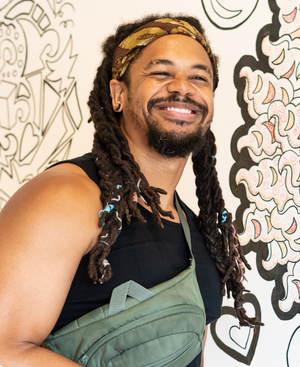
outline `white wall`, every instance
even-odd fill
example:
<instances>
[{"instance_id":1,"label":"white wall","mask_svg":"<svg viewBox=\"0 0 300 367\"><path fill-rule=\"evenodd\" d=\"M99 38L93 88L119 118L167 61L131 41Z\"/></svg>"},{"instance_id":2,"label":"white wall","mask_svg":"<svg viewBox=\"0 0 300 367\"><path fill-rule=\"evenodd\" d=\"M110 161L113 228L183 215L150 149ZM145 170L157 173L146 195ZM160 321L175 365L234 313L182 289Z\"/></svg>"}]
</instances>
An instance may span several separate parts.
<instances>
[{"instance_id":1,"label":"white wall","mask_svg":"<svg viewBox=\"0 0 300 367\"><path fill-rule=\"evenodd\" d=\"M150 13L181 12L197 16L205 27L213 49L220 57L220 83L216 93L213 129L216 136L218 149L217 162L219 175L228 209L234 213L240 205L237 221L240 232L247 230L240 236L253 271L247 274L246 288L251 289L251 295L246 297L246 307L252 315L261 310L261 316L266 325L256 334L245 328L239 329L236 319L232 314L232 302L224 298L224 315L213 325L206 349L205 367L232 367L244 364L254 366L299 367L300 317L300 261L299 159L300 133L298 102L299 54L299 34L293 32L300 28L299 0L248 0L176 0L128 1L78 0L68 1L43 0L31 1L1 0L0 6L0 129L0 209L18 187L54 161L83 154L91 148L93 127L87 124L88 114L86 103L100 57L100 45L119 23L131 20ZM179 193L192 209L197 210L194 192L194 178L189 164L179 186ZM242 78L236 75L237 86L234 85L234 69L243 55L251 55L252 59L243 59ZM237 87L244 92L242 79L249 81L241 108L237 100ZM236 130L245 124L241 111L248 122L244 131L231 140ZM230 178L230 171L236 162L231 151L231 143L239 166ZM238 154L237 147L250 154L250 159ZM261 29L273 21L273 25L258 36ZM256 47L264 52L265 57L256 54ZM273 45L264 38L271 33ZM241 181L239 186L234 185L237 178ZM269 75L264 72L269 64Z\"/></svg>"}]
</instances>

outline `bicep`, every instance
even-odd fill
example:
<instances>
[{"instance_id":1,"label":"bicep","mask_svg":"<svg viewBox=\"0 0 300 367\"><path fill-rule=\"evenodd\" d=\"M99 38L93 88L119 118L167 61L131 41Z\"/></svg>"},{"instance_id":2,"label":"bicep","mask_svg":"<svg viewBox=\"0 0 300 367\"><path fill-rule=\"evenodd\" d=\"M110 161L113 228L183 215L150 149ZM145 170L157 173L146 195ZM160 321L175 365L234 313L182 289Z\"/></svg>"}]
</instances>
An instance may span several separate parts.
<instances>
[{"instance_id":1,"label":"bicep","mask_svg":"<svg viewBox=\"0 0 300 367\"><path fill-rule=\"evenodd\" d=\"M57 192L53 194L51 184L48 190L40 189L39 183L35 189L34 184L18 192L0 214L0 256L1 260L0 277L1 281L0 294L1 301L0 306L0 328L5 339L16 343L21 342L31 342L39 345L48 335L52 329L61 311L80 260L93 239L97 230L97 224L88 210L84 218L85 209L79 206L80 200L77 195L77 203L72 198L72 193L60 193L61 188L57 188ZM61 201L62 196L65 200Z\"/></svg>"}]
</instances>

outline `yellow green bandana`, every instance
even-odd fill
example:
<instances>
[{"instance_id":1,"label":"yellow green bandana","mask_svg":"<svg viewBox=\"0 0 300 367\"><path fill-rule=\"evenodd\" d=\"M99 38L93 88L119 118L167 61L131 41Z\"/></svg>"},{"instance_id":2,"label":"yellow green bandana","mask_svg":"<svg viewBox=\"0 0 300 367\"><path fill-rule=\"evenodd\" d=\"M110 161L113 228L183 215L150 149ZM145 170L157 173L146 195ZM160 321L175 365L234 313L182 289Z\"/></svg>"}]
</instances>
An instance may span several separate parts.
<instances>
[{"instance_id":1,"label":"yellow green bandana","mask_svg":"<svg viewBox=\"0 0 300 367\"><path fill-rule=\"evenodd\" d=\"M212 63L214 79L214 90L217 87L219 78L218 77L218 69L216 59L205 39L199 31L188 23L182 20L166 18L164 19L159 19L146 24L142 26L128 36L119 44L114 53L112 65L112 79L120 80L136 55L146 46L160 37L173 34L179 34L186 35L198 41L203 47L207 53Z\"/></svg>"}]
</instances>

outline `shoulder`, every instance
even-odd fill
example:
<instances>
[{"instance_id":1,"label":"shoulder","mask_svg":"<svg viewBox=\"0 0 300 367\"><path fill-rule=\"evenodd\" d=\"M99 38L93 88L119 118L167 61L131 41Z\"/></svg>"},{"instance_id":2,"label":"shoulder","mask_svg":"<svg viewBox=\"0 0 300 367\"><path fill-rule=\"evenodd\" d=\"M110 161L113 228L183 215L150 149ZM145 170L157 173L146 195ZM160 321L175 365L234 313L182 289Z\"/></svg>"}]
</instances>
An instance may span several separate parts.
<instances>
[{"instance_id":1,"label":"shoulder","mask_svg":"<svg viewBox=\"0 0 300 367\"><path fill-rule=\"evenodd\" d=\"M83 230L86 234L82 247L87 246L86 252L99 235L98 220L98 213L102 208L100 200L100 189L86 174L83 170L75 165L66 163L51 168L38 175L18 190L5 206L0 214L1 222L22 223L34 224L36 229L42 228L44 232L48 228L50 223L52 228L55 227L56 232L67 231L71 231L75 234ZM24 230L29 231L31 227L23 226Z\"/></svg>"},{"instance_id":2,"label":"shoulder","mask_svg":"<svg viewBox=\"0 0 300 367\"><path fill-rule=\"evenodd\" d=\"M63 164L52 168L38 175L18 190L8 202L0 213L0 256L1 260L0 275L1 280L0 297L3 302L0 305L0 313L5 316L0 321L0 327L4 334L5 340L0 335L0 346L8 338L18 341L29 341L39 344L45 339L54 326L63 306L79 264L83 256L94 246L101 231L98 226L98 213L102 208L99 188L80 168L70 164ZM18 309L18 313L10 312L14 309ZM17 307L22 303L22 308Z\"/></svg>"},{"instance_id":3,"label":"shoulder","mask_svg":"<svg viewBox=\"0 0 300 367\"><path fill-rule=\"evenodd\" d=\"M98 169L94 159L92 155L92 153L85 154L85 155L64 161L56 163L52 167L58 166L64 164L64 166L66 166L65 164L71 164L73 165L69 167L80 167L86 174L91 180L95 182L98 187L100 177L99 179Z\"/></svg>"}]
</instances>

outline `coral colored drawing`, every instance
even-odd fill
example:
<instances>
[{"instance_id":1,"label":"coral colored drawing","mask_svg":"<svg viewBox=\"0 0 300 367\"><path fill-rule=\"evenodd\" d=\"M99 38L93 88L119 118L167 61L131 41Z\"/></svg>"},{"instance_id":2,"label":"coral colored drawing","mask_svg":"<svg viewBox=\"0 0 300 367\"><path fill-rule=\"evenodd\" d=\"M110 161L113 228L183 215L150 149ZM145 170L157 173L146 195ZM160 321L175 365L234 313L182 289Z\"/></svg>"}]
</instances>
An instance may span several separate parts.
<instances>
[{"instance_id":1,"label":"coral colored drawing","mask_svg":"<svg viewBox=\"0 0 300 367\"><path fill-rule=\"evenodd\" d=\"M275 280L275 287L272 294L272 305L278 317L284 320L290 319L300 312L300 109L300 13L298 0L278 0L269 2L270 8L274 12L273 23L266 26L259 32L257 39L258 60L250 56L243 56L235 68L235 84L238 91L238 98L245 124L236 130L232 140L232 152L236 161L231 171L231 186L233 193L241 199L241 204L237 211L237 226L244 252L257 251L257 265L261 276L267 280Z\"/></svg>"}]
</instances>

